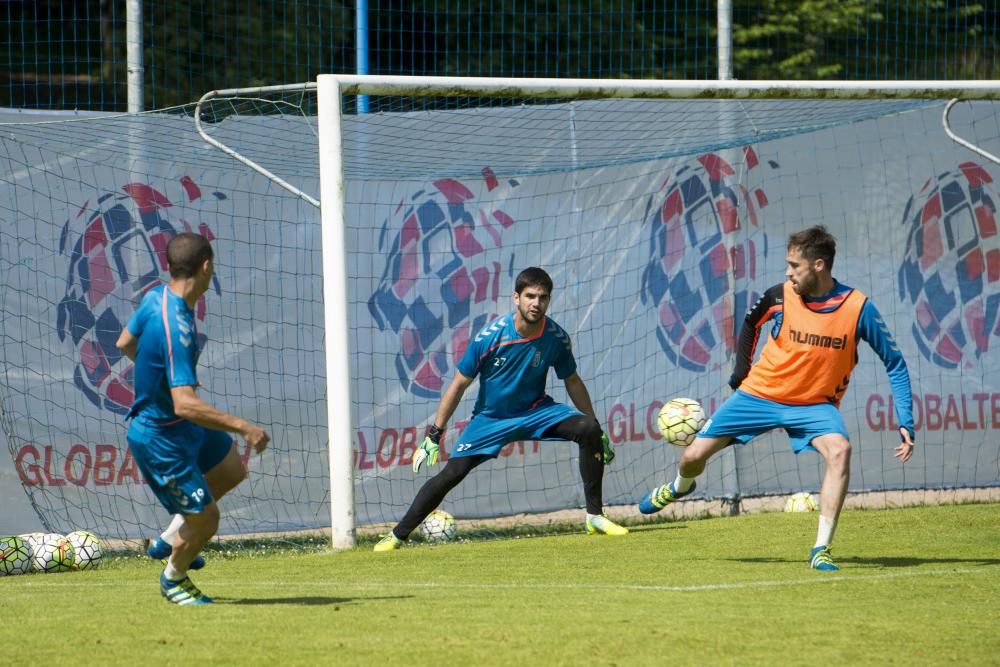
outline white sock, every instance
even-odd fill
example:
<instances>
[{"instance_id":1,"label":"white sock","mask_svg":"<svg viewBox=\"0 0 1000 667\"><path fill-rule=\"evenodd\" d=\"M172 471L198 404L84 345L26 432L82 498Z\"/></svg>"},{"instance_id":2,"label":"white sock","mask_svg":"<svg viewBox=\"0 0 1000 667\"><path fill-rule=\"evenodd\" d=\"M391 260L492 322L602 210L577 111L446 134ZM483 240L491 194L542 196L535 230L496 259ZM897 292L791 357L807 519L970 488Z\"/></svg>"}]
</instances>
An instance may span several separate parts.
<instances>
[{"instance_id":1,"label":"white sock","mask_svg":"<svg viewBox=\"0 0 1000 667\"><path fill-rule=\"evenodd\" d=\"M168 526L161 535L160 538L169 545L173 545L173 539L184 523L184 516L181 514L174 514Z\"/></svg>"},{"instance_id":2,"label":"white sock","mask_svg":"<svg viewBox=\"0 0 1000 667\"><path fill-rule=\"evenodd\" d=\"M181 581L186 577L186 571L182 571L175 567L172 558L168 561L163 573L167 579L174 582Z\"/></svg>"},{"instance_id":3,"label":"white sock","mask_svg":"<svg viewBox=\"0 0 1000 667\"><path fill-rule=\"evenodd\" d=\"M598 514L599 515L592 514L588 512L587 515L586 514L588 520L590 520L599 517L604 515Z\"/></svg>"},{"instance_id":4,"label":"white sock","mask_svg":"<svg viewBox=\"0 0 1000 667\"><path fill-rule=\"evenodd\" d=\"M836 526L836 519L832 519L821 515L819 518L819 524L816 542L814 546L831 546Z\"/></svg>"},{"instance_id":5,"label":"white sock","mask_svg":"<svg viewBox=\"0 0 1000 667\"><path fill-rule=\"evenodd\" d=\"M673 485L674 490L679 493L683 493L689 490L695 481L694 477L689 478L682 476L679 471Z\"/></svg>"}]
</instances>

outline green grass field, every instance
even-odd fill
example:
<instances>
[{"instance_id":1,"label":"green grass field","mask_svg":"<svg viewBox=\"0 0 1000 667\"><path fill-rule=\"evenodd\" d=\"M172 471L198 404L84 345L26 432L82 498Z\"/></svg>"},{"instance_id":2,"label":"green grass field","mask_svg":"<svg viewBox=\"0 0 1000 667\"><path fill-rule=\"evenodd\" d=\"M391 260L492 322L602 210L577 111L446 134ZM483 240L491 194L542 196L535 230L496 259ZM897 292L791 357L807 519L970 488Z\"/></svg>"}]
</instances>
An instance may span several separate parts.
<instances>
[{"instance_id":1,"label":"green grass field","mask_svg":"<svg viewBox=\"0 0 1000 667\"><path fill-rule=\"evenodd\" d=\"M247 554L232 559L209 553L210 563L194 579L219 604L198 608L176 608L161 600L157 590L158 564L138 558L117 558L98 571L0 578L0 644L6 664L169 664L640 665L999 665L1000 657L1000 504L844 512L833 553L843 570L830 574L808 570L805 560L815 533L816 515L776 513L634 526L630 536L618 538L565 534L411 547L389 554L372 554L370 546L340 553Z\"/></svg>"}]
</instances>

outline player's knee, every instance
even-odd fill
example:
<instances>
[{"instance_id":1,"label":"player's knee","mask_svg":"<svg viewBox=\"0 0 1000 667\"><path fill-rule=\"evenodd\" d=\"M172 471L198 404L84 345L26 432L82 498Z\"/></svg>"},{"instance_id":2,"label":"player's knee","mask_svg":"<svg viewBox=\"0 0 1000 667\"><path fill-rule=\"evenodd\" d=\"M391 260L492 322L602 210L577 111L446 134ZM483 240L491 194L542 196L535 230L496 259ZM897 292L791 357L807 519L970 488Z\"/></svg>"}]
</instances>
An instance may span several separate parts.
<instances>
[{"instance_id":1,"label":"player's knee","mask_svg":"<svg viewBox=\"0 0 1000 667\"><path fill-rule=\"evenodd\" d=\"M680 459L680 464L697 465L704 465L713 454L714 448L698 444L692 444L683 449Z\"/></svg>"},{"instance_id":2,"label":"player's knee","mask_svg":"<svg viewBox=\"0 0 1000 667\"><path fill-rule=\"evenodd\" d=\"M212 535L214 535L218 529L220 521L220 512L217 503L214 502L206 506L202 514L205 520L204 529Z\"/></svg>"},{"instance_id":3,"label":"player's knee","mask_svg":"<svg viewBox=\"0 0 1000 667\"><path fill-rule=\"evenodd\" d=\"M828 464L840 468L846 468L849 464L852 453L852 447L850 441L841 435L837 434L829 438L826 443L826 459Z\"/></svg>"},{"instance_id":4,"label":"player's knee","mask_svg":"<svg viewBox=\"0 0 1000 667\"><path fill-rule=\"evenodd\" d=\"M845 465L850 461L852 453L852 448L850 442L844 439L833 448L833 454L834 456L840 464Z\"/></svg>"},{"instance_id":5,"label":"player's knee","mask_svg":"<svg viewBox=\"0 0 1000 667\"><path fill-rule=\"evenodd\" d=\"M209 487L214 498L219 499L238 485L247 478L247 473L241 462L237 460L236 465L229 465L221 466L211 473L218 473L206 475Z\"/></svg>"},{"instance_id":6,"label":"player's knee","mask_svg":"<svg viewBox=\"0 0 1000 667\"><path fill-rule=\"evenodd\" d=\"M599 444L602 431L599 422L593 417L582 415L568 418L563 424L563 428L570 439L582 446L595 446Z\"/></svg>"},{"instance_id":7,"label":"player's knee","mask_svg":"<svg viewBox=\"0 0 1000 667\"><path fill-rule=\"evenodd\" d=\"M463 480L471 469L470 461L465 458L454 458L449 460L440 472L433 478L436 482L447 486L449 489L455 486Z\"/></svg>"},{"instance_id":8,"label":"player's knee","mask_svg":"<svg viewBox=\"0 0 1000 667\"><path fill-rule=\"evenodd\" d=\"M185 515L184 527L182 529L185 539L193 539L196 541L207 539L214 535L218 528L220 520L220 514L218 506L214 501L204 507L201 512L189 514Z\"/></svg>"}]
</instances>

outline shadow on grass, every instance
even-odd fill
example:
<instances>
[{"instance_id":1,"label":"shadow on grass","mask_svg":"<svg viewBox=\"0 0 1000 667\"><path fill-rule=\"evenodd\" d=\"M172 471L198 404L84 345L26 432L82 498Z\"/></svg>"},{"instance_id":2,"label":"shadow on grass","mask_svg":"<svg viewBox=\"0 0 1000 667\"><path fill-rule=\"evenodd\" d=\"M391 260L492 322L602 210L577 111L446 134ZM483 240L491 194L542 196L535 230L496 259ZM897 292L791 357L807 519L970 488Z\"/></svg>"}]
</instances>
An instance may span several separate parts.
<instances>
[{"instance_id":1,"label":"shadow on grass","mask_svg":"<svg viewBox=\"0 0 1000 667\"><path fill-rule=\"evenodd\" d=\"M238 605L288 605L317 606L351 604L359 601L376 600L397 600L414 597L411 595L401 595L397 596L390 596L363 598L351 598L316 596L279 597L269 598L237 598L215 597L215 602L219 604Z\"/></svg>"},{"instance_id":2,"label":"shadow on grass","mask_svg":"<svg viewBox=\"0 0 1000 667\"><path fill-rule=\"evenodd\" d=\"M968 558L952 557L928 558L897 556L884 556L880 557L853 557L837 558L836 562L864 565L875 565L885 567L910 567L931 564L944 565L948 564L975 565L985 566L1000 565L1000 559L994 558Z\"/></svg>"},{"instance_id":3,"label":"shadow on grass","mask_svg":"<svg viewBox=\"0 0 1000 667\"><path fill-rule=\"evenodd\" d=\"M637 532L667 530L686 529L688 526L680 522L668 521L646 521L638 523L631 523L623 522L628 528L630 532Z\"/></svg>"},{"instance_id":4,"label":"shadow on grass","mask_svg":"<svg viewBox=\"0 0 1000 667\"><path fill-rule=\"evenodd\" d=\"M848 564L862 566L896 568L926 565L974 565L987 566L1000 565L1000 559L986 558L966 558L954 557L928 558L897 556L867 557L839 557L835 555L833 561L839 565ZM805 562L807 558L793 559L770 557L754 557L752 558L736 558L724 559L733 562L770 564L775 563L788 563Z\"/></svg>"}]
</instances>

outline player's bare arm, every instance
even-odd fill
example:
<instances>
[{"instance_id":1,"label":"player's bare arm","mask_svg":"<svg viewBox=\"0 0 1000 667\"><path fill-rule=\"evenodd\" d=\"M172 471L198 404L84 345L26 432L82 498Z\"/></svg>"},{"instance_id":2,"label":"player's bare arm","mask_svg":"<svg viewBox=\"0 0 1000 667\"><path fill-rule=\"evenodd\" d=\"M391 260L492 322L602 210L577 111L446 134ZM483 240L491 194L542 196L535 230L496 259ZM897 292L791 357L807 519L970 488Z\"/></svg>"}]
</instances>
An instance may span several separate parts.
<instances>
[{"instance_id":1,"label":"player's bare arm","mask_svg":"<svg viewBox=\"0 0 1000 667\"><path fill-rule=\"evenodd\" d=\"M443 430L457 408L465 392L473 381L473 378L468 377L460 372L456 371L452 380L442 397L439 404L435 419L434 425Z\"/></svg>"},{"instance_id":2,"label":"player's bare arm","mask_svg":"<svg viewBox=\"0 0 1000 667\"><path fill-rule=\"evenodd\" d=\"M589 393L584 382L576 372L564 380L567 392L571 400L577 409L586 415L596 418Z\"/></svg>"},{"instance_id":3,"label":"player's bare arm","mask_svg":"<svg viewBox=\"0 0 1000 667\"><path fill-rule=\"evenodd\" d=\"M116 347L132 361L134 362L137 351L138 343L138 338L131 333L126 327L122 331L116 343Z\"/></svg>"},{"instance_id":4,"label":"player's bare arm","mask_svg":"<svg viewBox=\"0 0 1000 667\"><path fill-rule=\"evenodd\" d=\"M413 455L412 468L415 473L419 472L422 465L426 462L428 466L436 465L439 455L440 441L447 424L461 400L461 398L473 379L456 370L455 375L442 397L433 423L426 436Z\"/></svg>"},{"instance_id":5,"label":"player's bare arm","mask_svg":"<svg viewBox=\"0 0 1000 667\"><path fill-rule=\"evenodd\" d=\"M261 453L266 447L271 437L262 428L244 419L229 414L216 408L198 397L194 386L187 385L171 388L171 395L174 405L174 411L178 417L188 420L207 428L237 433L243 436L247 442L257 453Z\"/></svg>"}]
</instances>

